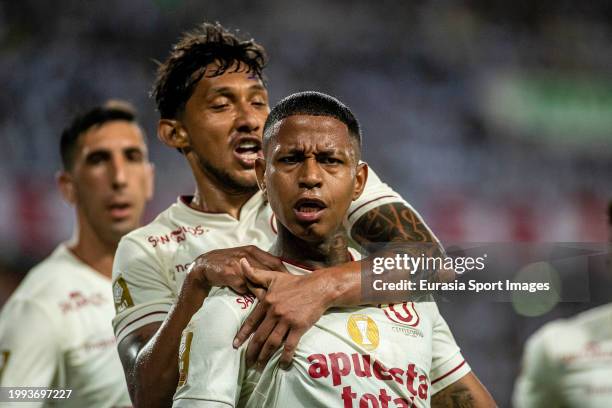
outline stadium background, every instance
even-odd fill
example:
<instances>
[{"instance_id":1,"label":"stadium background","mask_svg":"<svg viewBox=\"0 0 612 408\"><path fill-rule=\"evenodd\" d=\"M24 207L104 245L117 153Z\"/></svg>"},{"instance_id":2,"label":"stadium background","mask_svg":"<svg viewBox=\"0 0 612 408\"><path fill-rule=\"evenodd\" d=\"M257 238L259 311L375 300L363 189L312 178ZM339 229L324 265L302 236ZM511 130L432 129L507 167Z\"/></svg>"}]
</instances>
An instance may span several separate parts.
<instances>
[{"instance_id":1,"label":"stadium background","mask_svg":"<svg viewBox=\"0 0 612 408\"><path fill-rule=\"evenodd\" d=\"M135 103L148 134L151 157L156 166L156 197L147 212L147 221L182 194L192 193L191 173L180 156L156 140L154 103L148 97L156 65L154 61L163 59L181 32L205 20L216 21L254 37L267 48L270 58L267 73L272 104L291 92L312 89L334 94L352 107L364 127L364 157L382 178L414 205L443 242L574 241L606 241L605 209L612 190L612 4L604 2L532 1L405 2L395 1L269 1L260 6L256 2L179 0L79 1L42 2L25 0L0 2L0 237L0 305L4 302L28 268L48 254L58 241L69 238L73 227L72 210L62 202L54 185L54 173L59 167L58 139L62 128L76 111L109 98L123 98ZM469 361L502 407L508 405L524 339L546 320L587 308L592 304L561 305L543 316L529 318L518 315L510 305L470 303L460 307L441 307Z\"/></svg>"}]
</instances>

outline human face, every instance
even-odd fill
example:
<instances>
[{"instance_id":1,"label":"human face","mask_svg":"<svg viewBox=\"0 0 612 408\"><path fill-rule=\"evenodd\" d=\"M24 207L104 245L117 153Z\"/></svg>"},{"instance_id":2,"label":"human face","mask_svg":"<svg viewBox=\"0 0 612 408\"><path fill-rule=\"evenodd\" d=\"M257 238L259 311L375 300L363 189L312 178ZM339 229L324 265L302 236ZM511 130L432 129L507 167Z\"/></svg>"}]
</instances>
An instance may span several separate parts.
<instances>
[{"instance_id":1,"label":"human face","mask_svg":"<svg viewBox=\"0 0 612 408\"><path fill-rule=\"evenodd\" d=\"M272 208L280 223L295 236L309 242L322 242L333 236L341 226L351 202L361 194L367 177L366 164L358 164L355 145L344 123L334 118L325 116L295 115L286 118L276 124L266 152L265 174L262 174L263 163L258 163L258 176Z\"/></svg>"},{"instance_id":2,"label":"human face","mask_svg":"<svg viewBox=\"0 0 612 408\"><path fill-rule=\"evenodd\" d=\"M72 170L62 173L60 180L64 194L68 200L76 206L80 230L92 232L105 243L116 245L122 236L139 226L146 202L151 198L153 185L153 171L147 157L147 151L141 129L135 124L125 121L112 121L93 127L80 136Z\"/></svg>"},{"instance_id":3,"label":"human face","mask_svg":"<svg viewBox=\"0 0 612 408\"><path fill-rule=\"evenodd\" d=\"M203 78L199 81L180 118L189 140L189 149L193 154L197 166L209 183L221 188L236 191L256 191L257 187L254 169L256 159L262 157L261 148L262 132L265 121L269 113L268 94L261 80L249 72L235 72L235 67L218 76L209 76L215 67L208 68Z\"/></svg>"}]
</instances>

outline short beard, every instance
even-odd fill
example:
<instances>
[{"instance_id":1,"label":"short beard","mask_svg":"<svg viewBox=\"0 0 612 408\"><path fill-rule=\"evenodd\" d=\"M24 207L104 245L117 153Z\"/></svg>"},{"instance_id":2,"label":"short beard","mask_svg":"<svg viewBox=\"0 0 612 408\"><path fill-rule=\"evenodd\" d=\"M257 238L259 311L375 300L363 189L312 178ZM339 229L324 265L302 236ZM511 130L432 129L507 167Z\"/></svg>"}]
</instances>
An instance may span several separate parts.
<instances>
[{"instance_id":1,"label":"short beard","mask_svg":"<svg viewBox=\"0 0 612 408\"><path fill-rule=\"evenodd\" d=\"M232 194L252 194L258 192L259 188L256 182L250 183L246 182L242 182L233 178L229 173L221 169L215 167L208 162L198 158L199 165L204 172L212 176L218 186L219 186L225 191Z\"/></svg>"}]
</instances>

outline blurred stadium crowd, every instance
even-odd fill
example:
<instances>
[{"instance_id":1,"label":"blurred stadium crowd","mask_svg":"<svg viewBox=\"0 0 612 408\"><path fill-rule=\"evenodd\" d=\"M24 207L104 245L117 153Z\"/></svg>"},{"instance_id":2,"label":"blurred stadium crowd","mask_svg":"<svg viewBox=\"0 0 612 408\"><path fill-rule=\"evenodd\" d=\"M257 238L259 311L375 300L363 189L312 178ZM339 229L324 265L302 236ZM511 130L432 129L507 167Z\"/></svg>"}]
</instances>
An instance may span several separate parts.
<instances>
[{"instance_id":1,"label":"blurred stadium crowd","mask_svg":"<svg viewBox=\"0 0 612 408\"><path fill-rule=\"evenodd\" d=\"M529 1L408 2L390 1L289 2L276 0L260 5L232 0L222 2L182 0L81 2L77 1L45 2L26 0L18 2L0 1L0 119L0 305L29 267L49 253L58 241L69 238L73 228L72 212L61 200L54 183L54 173L59 167L58 141L62 127L75 112L109 98L124 98L136 104L150 140L151 157L157 169L156 194L147 221L180 195L192 192L190 172L179 156L155 141L156 114L148 95L156 65L181 32L207 19L244 31L266 46L271 58L267 73L273 103L291 92L313 89L336 95L350 105L364 126L364 157L385 181L403 195L423 216L442 241L477 242L516 241L606 241L605 205L612 193L612 4L607 2ZM468 304L460 311L449 311L446 316L473 367L502 406L507 406L524 338L544 321L570 312L559 309L540 319L521 318L507 305ZM592 305L569 305L572 311Z\"/></svg>"}]
</instances>

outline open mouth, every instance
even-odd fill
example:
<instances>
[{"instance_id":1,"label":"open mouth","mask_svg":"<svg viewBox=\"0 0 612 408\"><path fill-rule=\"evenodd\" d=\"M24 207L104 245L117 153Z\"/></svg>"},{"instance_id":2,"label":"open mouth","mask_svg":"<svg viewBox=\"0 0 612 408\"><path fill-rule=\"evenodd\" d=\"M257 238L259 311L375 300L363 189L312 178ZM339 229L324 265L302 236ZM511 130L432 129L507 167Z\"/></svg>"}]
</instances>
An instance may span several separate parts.
<instances>
[{"instance_id":1,"label":"open mouth","mask_svg":"<svg viewBox=\"0 0 612 408\"><path fill-rule=\"evenodd\" d=\"M112 218L119 219L124 218L130 215L131 209L131 205L128 203L112 203L107 207L110 213Z\"/></svg>"},{"instance_id":2,"label":"open mouth","mask_svg":"<svg viewBox=\"0 0 612 408\"><path fill-rule=\"evenodd\" d=\"M236 146L234 150L235 155L241 164L245 167L250 168L254 167L255 160L258 158L263 157L261 147L261 143L258 139L252 138L244 138L239 141Z\"/></svg>"},{"instance_id":3,"label":"open mouth","mask_svg":"<svg viewBox=\"0 0 612 408\"><path fill-rule=\"evenodd\" d=\"M298 200L294 206L294 211L298 220L302 221L311 222L318 220L326 208L325 202L315 198L303 198Z\"/></svg>"}]
</instances>

